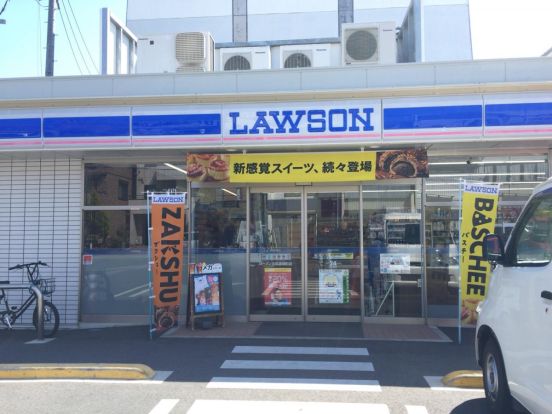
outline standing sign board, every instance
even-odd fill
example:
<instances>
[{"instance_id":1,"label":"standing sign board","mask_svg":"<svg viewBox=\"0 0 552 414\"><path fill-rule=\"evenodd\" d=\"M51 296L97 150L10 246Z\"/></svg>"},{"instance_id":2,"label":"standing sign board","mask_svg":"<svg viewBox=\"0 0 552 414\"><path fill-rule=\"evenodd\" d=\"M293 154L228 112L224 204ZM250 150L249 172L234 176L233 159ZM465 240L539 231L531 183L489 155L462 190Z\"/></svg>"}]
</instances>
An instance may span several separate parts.
<instances>
[{"instance_id":1,"label":"standing sign board","mask_svg":"<svg viewBox=\"0 0 552 414\"><path fill-rule=\"evenodd\" d=\"M490 184L465 182L463 186L462 197L462 214L460 232L460 255L461 259L460 266L461 283L460 306L460 324L473 325L477 322L477 306L485 297L489 282L490 274L490 263L483 258L483 240L486 235L494 232L499 194L499 186Z\"/></svg>"},{"instance_id":2,"label":"standing sign board","mask_svg":"<svg viewBox=\"0 0 552 414\"><path fill-rule=\"evenodd\" d=\"M195 319L205 317L215 317L220 326L224 326L224 309L222 283L222 265L218 263L216 264L197 263L189 265L189 312L192 331L195 327Z\"/></svg>"},{"instance_id":3,"label":"standing sign board","mask_svg":"<svg viewBox=\"0 0 552 414\"><path fill-rule=\"evenodd\" d=\"M149 250L150 258L149 263L150 285L151 294L150 299L150 337L160 335L169 329L177 326L182 286L184 238L185 210L186 193L176 194L164 194L148 193L148 209L151 216L151 222L149 226Z\"/></svg>"}]
</instances>

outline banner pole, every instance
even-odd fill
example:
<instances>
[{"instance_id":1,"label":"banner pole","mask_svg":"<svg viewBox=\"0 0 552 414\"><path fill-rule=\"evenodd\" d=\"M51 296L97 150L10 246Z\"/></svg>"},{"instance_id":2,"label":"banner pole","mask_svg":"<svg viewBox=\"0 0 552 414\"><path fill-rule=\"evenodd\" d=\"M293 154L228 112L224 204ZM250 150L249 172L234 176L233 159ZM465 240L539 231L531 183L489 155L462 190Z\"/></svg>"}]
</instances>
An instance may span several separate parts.
<instances>
[{"instance_id":1,"label":"banner pole","mask_svg":"<svg viewBox=\"0 0 552 414\"><path fill-rule=\"evenodd\" d=\"M461 179L460 181L459 202L458 210L459 212L458 242L457 246L459 262L458 267L458 333L458 343L461 344L462 339L462 335L461 331L462 323L461 315L462 311L462 264L463 260L462 253L462 229L462 206L463 190L465 186L465 180Z\"/></svg>"},{"instance_id":2,"label":"banner pole","mask_svg":"<svg viewBox=\"0 0 552 414\"><path fill-rule=\"evenodd\" d=\"M153 338L152 332L153 330L153 322L152 324L153 316L153 290L152 277L151 264L152 260L151 255L151 230L150 209L151 193L147 190L147 223L148 245L148 276L149 298L149 339L152 340Z\"/></svg>"}]
</instances>

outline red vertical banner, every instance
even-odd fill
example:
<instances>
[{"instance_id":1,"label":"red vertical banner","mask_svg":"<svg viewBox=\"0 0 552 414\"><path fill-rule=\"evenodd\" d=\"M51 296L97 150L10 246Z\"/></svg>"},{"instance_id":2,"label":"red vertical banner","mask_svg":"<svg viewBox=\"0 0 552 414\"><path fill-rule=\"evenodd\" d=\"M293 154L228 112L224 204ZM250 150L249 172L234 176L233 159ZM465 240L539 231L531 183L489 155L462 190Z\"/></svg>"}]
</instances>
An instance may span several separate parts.
<instances>
[{"instance_id":1,"label":"red vertical banner","mask_svg":"<svg viewBox=\"0 0 552 414\"><path fill-rule=\"evenodd\" d=\"M152 231L151 236L152 272L154 324L155 331L158 335L177 325L181 298L183 271L184 267L183 260L185 213L185 195L152 195L151 200L151 221Z\"/></svg>"}]
</instances>

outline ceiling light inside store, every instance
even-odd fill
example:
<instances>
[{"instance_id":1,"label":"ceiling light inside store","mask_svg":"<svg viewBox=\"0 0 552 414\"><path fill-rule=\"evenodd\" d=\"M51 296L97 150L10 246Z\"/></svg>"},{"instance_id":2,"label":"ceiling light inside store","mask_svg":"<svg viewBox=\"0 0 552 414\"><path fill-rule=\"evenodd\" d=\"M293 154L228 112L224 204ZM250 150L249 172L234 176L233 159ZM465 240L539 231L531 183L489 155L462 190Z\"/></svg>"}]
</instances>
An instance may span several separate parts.
<instances>
[{"instance_id":1,"label":"ceiling light inside store","mask_svg":"<svg viewBox=\"0 0 552 414\"><path fill-rule=\"evenodd\" d=\"M486 161L472 161L470 160L469 164L474 165L481 165L504 164L527 164L540 163L544 163L547 161L540 159L538 160L508 160ZM462 165L466 165L467 161L453 161L449 162L429 162L429 165L434 166L439 166Z\"/></svg>"},{"instance_id":2,"label":"ceiling light inside store","mask_svg":"<svg viewBox=\"0 0 552 414\"><path fill-rule=\"evenodd\" d=\"M188 173L187 171L176 166L169 163L165 163L163 164L171 168L183 173L187 175Z\"/></svg>"},{"instance_id":3,"label":"ceiling light inside store","mask_svg":"<svg viewBox=\"0 0 552 414\"><path fill-rule=\"evenodd\" d=\"M531 184L539 184L544 182L544 180L542 181L508 181L500 182L500 185L508 185L517 184L521 185L522 184L526 185ZM429 183L429 182L424 185L429 186L441 186L450 184L450 182L443 182Z\"/></svg>"},{"instance_id":4,"label":"ceiling light inside store","mask_svg":"<svg viewBox=\"0 0 552 414\"><path fill-rule=\"evenodd\" d=\"M225 188L222 188L222 192L223 191L227 193L236 197L237 197L239 196L235 193Z\"/></svg>"},{"instance_id":5,"label":"ceiling light inside store","mask_svg":"<svg viewBox=\"0 0 552 414\"><path fill-rule=\"evenodd\" d=\"M421 190L413 190L395 189L389 190L364 190L361 192L366 193L375 193L388 192L392 193L401 192L421 192Z\"/></svg>"},{"instance_id":6,"label":"ceiling light inside store","mask_svg":"<svg viewBox=\"0 0 552 414\"><path fill-rule=\"evenodd\" d=\"M518 172L520 173L481 173L459 174L431 174L430 178L441 177L463 177L465 178L479 176L477 177L494 176L543 176L546 174L543 172L528 173L524 173Z\"/></svg>"}]
</instances>

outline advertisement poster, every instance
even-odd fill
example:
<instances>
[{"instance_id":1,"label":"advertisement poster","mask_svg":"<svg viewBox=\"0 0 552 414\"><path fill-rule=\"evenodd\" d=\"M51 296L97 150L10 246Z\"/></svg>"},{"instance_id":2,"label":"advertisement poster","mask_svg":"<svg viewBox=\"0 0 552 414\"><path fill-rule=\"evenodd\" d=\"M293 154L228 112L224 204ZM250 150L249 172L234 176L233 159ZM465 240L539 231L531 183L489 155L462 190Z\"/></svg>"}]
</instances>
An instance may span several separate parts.
<instances>
[{"instance_id":1,"label":"advertisement poster","mask_svg":"<svg viewBox=\"0 0 552 414\"><path fill-rule=\"evenodd\" d=\"M460 252L461 260L460 264L461 280L461 305L460 316L462 324L472 325L477 322L476 307L485 297L489 282L490 274L490 263L483 258L483 240L486 235L494 232L497 213L499 190L498 185L471 183L464 183L462 195L462 219L460 233Z\"/></svg>"},{"instance_id":2,"label":"advertisement poster","mask_svg":"<svg viewBox=\"0 0 552 414\"><path fill-rule=\"evenodd\" d=\"M393 274L410 273L410 255L406 254L380 254L380 272L383 274Z\"/></svg>"},{"instance_id":3,"label":"advertisement poster","mask_svg":"<svg viewBox=\"0 0 552 414\"><path fill-rule=\"evenodd\" d=\"M269 307L282 306L290 306L292 297L291 291L292 281L292 268L280 268L268 267L264 269L264 290L262 294L265 305Z\"/></svg>"},{"instance_id":4,"label":"advertisement poster","mask_svg":"<svg viewBox=\"0 0 552 414\"><path fill-rule=\"evenodd\" d=\"M403 150L343 152L309 153L215 154L188 154L187 161L188 180L194 182L211 181L239 183L334 182L367 181L386 179L428 177L429 173L427 153L424 148Z\"/></svg>"},{"instance_id":5,"label":"advertisement poster","mask_svg":"<svg viewBox=\"0 0 552 414\"><path fill-rule=\"evenodd\" d=\"M319 269L319 303L324 304L342 304L349 303L349 273L348 269Z\"/></svg>"},{"instance_id":6,"label":"advertisement poster","mask_svg":"<svg viewBox=\"0 0 552 414\"><path fill-rule=\"evenodd\" d=\"M160 334L177 325L182 285L184 237L185 201L185 195L151 195L151 225L152 229L151 236L152 274L154 317L155 334Z\"/></svg>"},{"instance_id":7,"label":"advertisement poster","mask_svg":"<svg viewBox=\"0 0 552 414\"><path fill-rule=\"evenodd\" d=\"M216 273L211 274L193 274L194 302L194 314L209 313L217 313L221 312L220 287L220 274Z\"/></svg>"}]
</instances>

